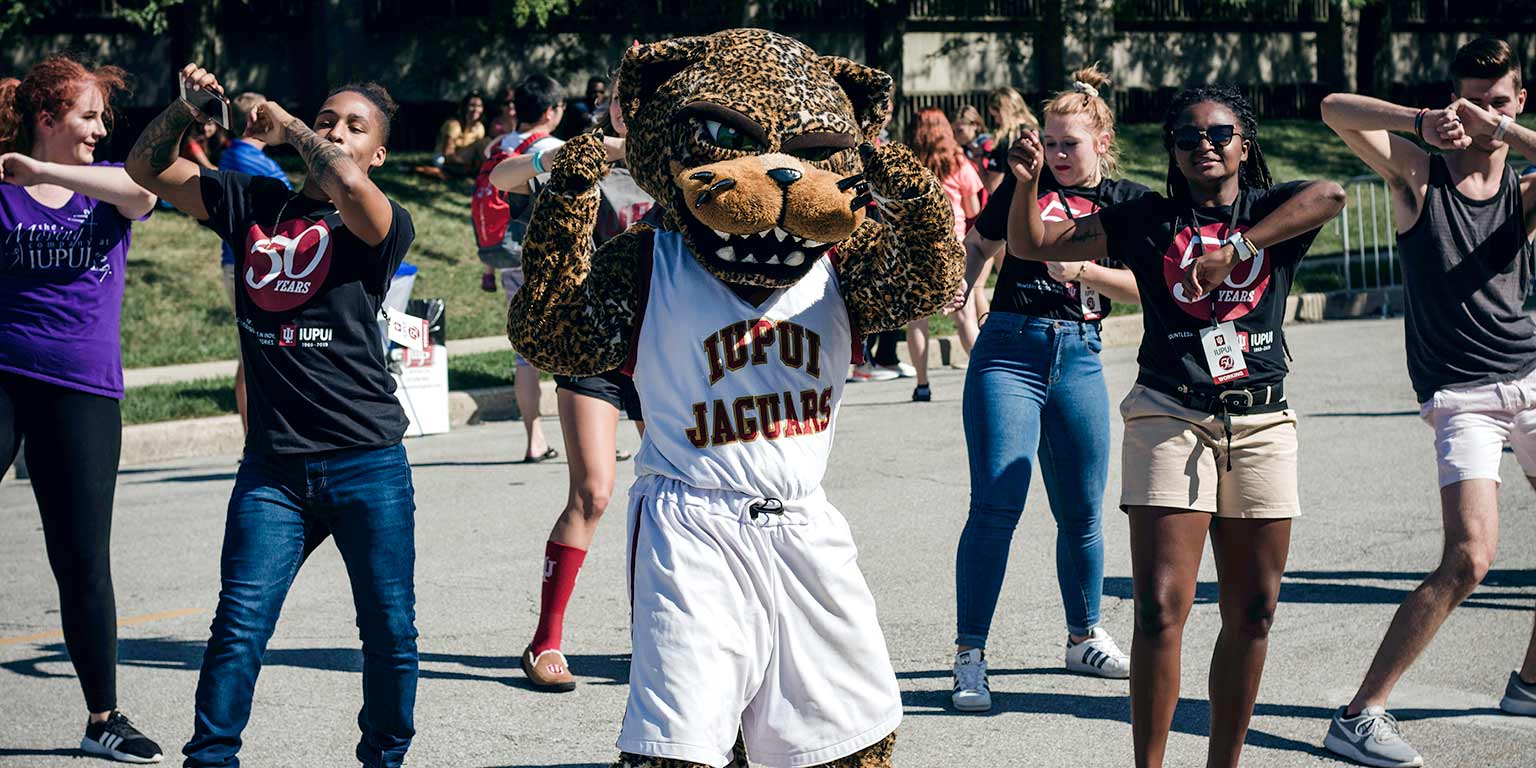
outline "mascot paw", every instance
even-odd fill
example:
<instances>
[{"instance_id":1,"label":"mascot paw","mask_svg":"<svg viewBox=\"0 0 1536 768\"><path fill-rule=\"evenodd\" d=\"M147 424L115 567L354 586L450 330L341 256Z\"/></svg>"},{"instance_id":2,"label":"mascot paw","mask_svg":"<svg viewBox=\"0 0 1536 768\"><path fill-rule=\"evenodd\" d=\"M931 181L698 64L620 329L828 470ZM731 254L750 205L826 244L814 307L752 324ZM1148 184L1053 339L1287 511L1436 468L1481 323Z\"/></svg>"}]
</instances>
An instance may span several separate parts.
<instances>
[{"instance_id":1,"label":"mascot paw","mask_svg":"<svg viewBox=\"0 0 1536 768\"><path fill-rule=\"evenodd\" d=\"M864 166L864 180L868 186L868 192L882 208L889 208L892 204L915 200L929 194L935 189L936 183L932 175L906 146L892 143L877 148L867 143L859 147Z\"/></svg>"},{"instance_id":2,"label":"mascot paw","mask_svg":"<svg viewBox=\"0 0 1536 768\"><path fill-rule=\"evenodd\" d=\"M576 136L562 146L557 157L550 164L549 187L567 195L580 194L590 189L608 173L607 155L603 142L602 131L593 131Z\"/></svg>"}]
</instances>

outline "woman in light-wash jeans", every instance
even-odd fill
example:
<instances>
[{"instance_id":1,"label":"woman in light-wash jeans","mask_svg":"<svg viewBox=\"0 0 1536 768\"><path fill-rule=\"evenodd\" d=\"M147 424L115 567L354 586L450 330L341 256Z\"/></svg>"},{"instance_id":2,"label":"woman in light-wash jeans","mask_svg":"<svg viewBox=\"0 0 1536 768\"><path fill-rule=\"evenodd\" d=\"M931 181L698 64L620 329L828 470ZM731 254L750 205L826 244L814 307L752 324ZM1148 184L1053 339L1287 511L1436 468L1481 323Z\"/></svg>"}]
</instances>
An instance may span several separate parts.
<instances>
[{"instance_id":1,"label":"woman in light-wash jeans","mask_svg":"<svg viewBox=\"0 0 1536 768\"><path fill-rule=\"evenodd\" d=\"M1128 677L1129 660L1098 622L1104 560L1100 520L1109 451L1109 405L1101 364L1099 318L1108 313L1108 300L1139 301L1134 279L1127 270L1091 263L1045 265L1008 258L1000 275L990 314L973 351L966 380L963 412L971 476L971 504L956 556L957 629L953 705L960 711L985 711L991 707L984 650L1001 589L1012 537L1024 506L1037 452L1052 510L1057 522L1057 576L1067 623L1065 663L1070 671L1112 678ZM1011 176L998 187L970 238L968 284L974 284L990 257L1003 247L1009 215L1038 215L1047 220L1075 218L1147 192L1141 185L1109 178L1116 166L1113 113L1099 92L1109 78L1093 66L1075 73L1073 85L1046 104L1042 140L1053 183L1044 185L1037 201L1013 201L1017 181Z\"/></svg>"}]
</instances>

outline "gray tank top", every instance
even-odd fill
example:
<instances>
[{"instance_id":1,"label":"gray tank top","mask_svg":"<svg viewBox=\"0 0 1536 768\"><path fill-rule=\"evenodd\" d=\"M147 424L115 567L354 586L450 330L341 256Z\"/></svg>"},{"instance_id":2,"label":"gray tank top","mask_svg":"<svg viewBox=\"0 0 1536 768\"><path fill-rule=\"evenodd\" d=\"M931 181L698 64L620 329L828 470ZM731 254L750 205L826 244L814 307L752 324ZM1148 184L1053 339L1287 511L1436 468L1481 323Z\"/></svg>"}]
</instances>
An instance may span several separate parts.
<instances>
[{"instance_id":1,"label":"gray tank top","mask_svg":"<svg viewBox=\"0 0 1536 768\"><path fill-rule=\"evenodd\" d=\"M1429 179L1421 215L1409 230L1397 237L1403 272L1407 358L1410 378L1419 402L1428 401L1437 390L1516 379L1536 368L1536 325L1522 307L1530 289L1535 251L1525 234L1517 172L1506 165L1498 192L1487 200L1474 200L1457 191L1443 155L1431 154Z\"/></svg>"}]
</instances>

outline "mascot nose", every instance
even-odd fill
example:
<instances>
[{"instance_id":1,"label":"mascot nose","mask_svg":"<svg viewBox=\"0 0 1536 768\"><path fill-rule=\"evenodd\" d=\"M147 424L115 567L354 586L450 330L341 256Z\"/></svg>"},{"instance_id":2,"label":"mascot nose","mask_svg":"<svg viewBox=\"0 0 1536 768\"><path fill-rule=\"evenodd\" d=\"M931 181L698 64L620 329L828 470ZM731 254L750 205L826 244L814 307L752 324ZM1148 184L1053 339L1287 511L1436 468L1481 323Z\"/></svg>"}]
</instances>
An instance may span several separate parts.
<instances>
[{"instance_id":1,"label":"mascot nose","mask_svg":"<svg viewBox=\"0 0 1536 768\"><path fill-rule=\"evenodd\" d=\"M777 168L767 171L766 175L781 186L786 187L802 178L803 173L799 170L791 168Z\"/></svg>"}]
</instances>

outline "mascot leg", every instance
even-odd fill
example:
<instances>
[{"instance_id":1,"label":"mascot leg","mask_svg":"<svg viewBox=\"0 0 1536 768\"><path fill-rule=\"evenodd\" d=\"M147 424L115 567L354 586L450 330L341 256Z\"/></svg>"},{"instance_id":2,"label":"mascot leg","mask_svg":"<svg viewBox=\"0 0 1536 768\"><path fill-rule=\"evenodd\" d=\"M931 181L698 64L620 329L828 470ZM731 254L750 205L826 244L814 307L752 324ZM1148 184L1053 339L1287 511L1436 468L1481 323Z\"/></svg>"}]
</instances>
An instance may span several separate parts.
<instances>
[{"instance_id":1,"label":"mascot leg","mask_svg":"<svg viewBox=\"0 0 1536 768\"><path fill-rule=\"evenodd\" d=\"M613 768L709 768L700 764L676 760L635 755L630 753L621 753L620 761ZM737 740L733 748L733 761L725 768L750 768L743 736L739 731Z\"/></svg>"},{"instance_id":2,"label":"mascot leg","mask_svg":"<svg viewBox=\"0 0 1536 768\"><path fill-rule=\"evenodd\" d=\"M821 765L815 768L891 768L893 748L896 734L893 732L882 740L853 754Z\"/></svg>"}]
</instances>

